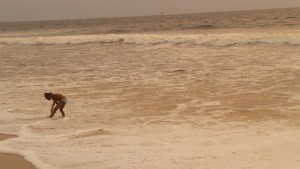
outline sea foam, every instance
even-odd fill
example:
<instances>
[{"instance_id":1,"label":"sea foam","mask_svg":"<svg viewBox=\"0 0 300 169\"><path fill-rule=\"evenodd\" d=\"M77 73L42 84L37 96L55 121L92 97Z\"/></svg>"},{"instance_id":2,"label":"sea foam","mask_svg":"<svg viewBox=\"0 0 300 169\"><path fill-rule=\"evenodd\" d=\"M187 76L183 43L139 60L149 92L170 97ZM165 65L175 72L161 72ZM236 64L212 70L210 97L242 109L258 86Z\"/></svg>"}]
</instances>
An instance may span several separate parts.
<instances>
[{"instance_id":1,"label":"sea foam","mask_svg":"<svg viewBox=\"0 0 300 169\"><path fill-rule=\"evenodd\" d=\"M215 34L193 34L185 35L181 34L177 35L171 34L112 34L90 35L62 36L38 37L14 38L0 38L0 44L5 45L68 45L95 44L122 43L126 44L141 45L155 45L159 44L180 45L195 45L213 47L223 47L235 45L248 45L259 44L282 45L300 45L300 32L296 32L294 33L237 33Z\"/></svg>"}]
</instances>

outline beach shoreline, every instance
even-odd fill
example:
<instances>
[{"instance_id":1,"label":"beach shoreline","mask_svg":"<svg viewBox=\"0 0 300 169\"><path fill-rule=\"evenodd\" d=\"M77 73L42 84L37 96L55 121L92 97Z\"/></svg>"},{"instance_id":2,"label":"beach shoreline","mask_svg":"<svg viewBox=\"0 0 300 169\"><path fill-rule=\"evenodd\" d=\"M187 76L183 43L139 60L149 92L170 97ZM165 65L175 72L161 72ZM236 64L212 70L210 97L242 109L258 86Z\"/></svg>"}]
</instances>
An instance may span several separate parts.
<instances>
[{"instance_id":1,"label":"beach shoreline","mask_svg":"<svg viewBox=\"0 0 300 169\"><path fill-rule=\"evenodd\" d=\"M35 169L35 167L30 163L25 160L24 157L18 155L12 154L0 153L0 159L1 163L0 165L0 169L9 169L7 168L16 169ZM15 137L17 136L6 134L0 134L0 141L2 141L11 138Z\"/></svg>"}]
</instances>

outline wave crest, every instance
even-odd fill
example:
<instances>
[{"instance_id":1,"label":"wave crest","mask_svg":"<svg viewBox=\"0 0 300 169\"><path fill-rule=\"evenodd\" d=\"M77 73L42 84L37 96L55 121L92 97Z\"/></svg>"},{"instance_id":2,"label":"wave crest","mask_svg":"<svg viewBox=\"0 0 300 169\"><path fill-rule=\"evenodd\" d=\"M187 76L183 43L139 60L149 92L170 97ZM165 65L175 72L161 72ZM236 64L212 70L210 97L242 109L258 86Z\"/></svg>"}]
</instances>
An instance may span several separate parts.
<instances>
[{"instance_id":1,"label":"wave crest","mask_svg":"<svg viewBox=\"0 0 300 169\"><path fill-rule=\"evenodd\" d=\"M226 34L197 34L183 35L161 34L113 34L91 35L62 36L44 37L13 38L0 38L0 44L5 45L60 45L65 44L76 45L94 43L102 44L113 43L121 43L139 45L154 45L158 44L181 45L194 45L214 47L223 47L235 45L267 44L274 45L300 45L300 33L228 33Z\"/></svg>"}]
</instances>

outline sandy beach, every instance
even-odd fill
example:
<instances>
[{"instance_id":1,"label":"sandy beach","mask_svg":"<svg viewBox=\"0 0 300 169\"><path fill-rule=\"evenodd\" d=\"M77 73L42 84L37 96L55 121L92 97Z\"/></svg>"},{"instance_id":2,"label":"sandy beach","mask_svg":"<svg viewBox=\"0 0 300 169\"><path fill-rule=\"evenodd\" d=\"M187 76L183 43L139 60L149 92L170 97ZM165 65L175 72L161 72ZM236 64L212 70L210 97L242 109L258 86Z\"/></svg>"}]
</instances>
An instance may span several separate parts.
<instances>
[{"instance_id":1,"label":"sandy beach","mask_svg":"<svg viewBox=\"0 0 300 169\"><path fill-rule=\"evenodd\" d=\"M30 163L24 160L24 158L20 156L11 154L6 154L0 153L0 161L1 161L0 165L0 169L35 169L35 167ZM11 138L15 137L16 136L4 134L0 134L0 141L2 141Z\"/></svg>"}]
</instances>

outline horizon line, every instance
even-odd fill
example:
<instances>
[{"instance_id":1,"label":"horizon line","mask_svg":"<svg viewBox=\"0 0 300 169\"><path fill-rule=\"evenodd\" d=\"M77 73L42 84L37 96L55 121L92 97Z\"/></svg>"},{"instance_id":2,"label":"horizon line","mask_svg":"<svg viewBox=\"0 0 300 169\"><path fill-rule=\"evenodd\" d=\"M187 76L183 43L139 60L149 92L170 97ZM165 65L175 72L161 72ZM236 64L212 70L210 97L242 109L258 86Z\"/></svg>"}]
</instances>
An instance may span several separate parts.
<instances>
[{"instance_id":1,"label":"horizon line","mask_svg":"<svg viewBox=\"0 0 300 169\"><path fill-rule=\"evenodd\" d=\"M233 12L252 11L271 10L281 9L285 9L300 8L300 6L298 7L289 7L271 8L262 8L250 9L232 10L226 10L214 11L200 12L174 13L166 13L163 11L162 10L159 14L147 15L137 15L121 16L117 16L99 17L92 17L74 18L56 19L35 20L25 20L7 21L0 21L0 23L13 23L32 22L46 22L51 21L69 21L82 20L101 19L123 18L145 17L162 16L180 15L197 14L216 13Z\"/></svg>"}]
</instances>

